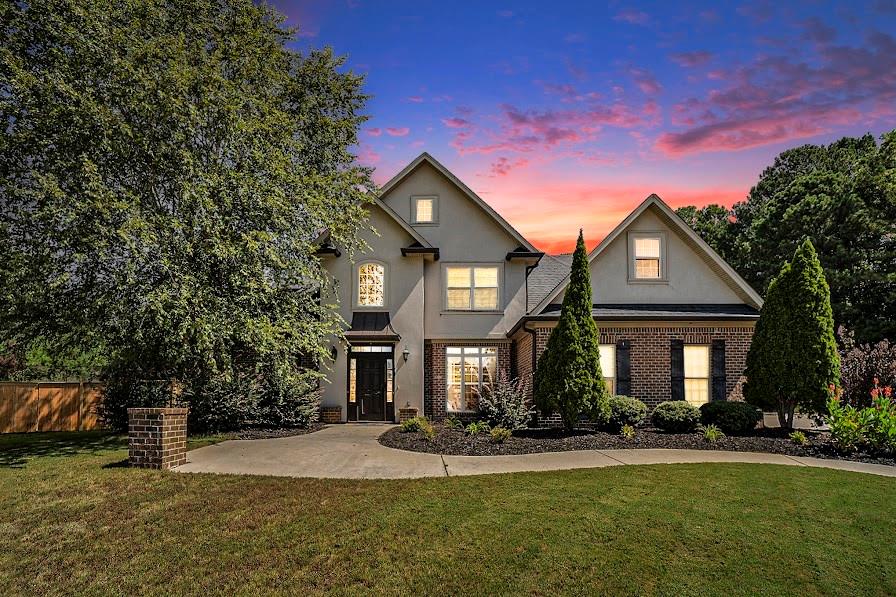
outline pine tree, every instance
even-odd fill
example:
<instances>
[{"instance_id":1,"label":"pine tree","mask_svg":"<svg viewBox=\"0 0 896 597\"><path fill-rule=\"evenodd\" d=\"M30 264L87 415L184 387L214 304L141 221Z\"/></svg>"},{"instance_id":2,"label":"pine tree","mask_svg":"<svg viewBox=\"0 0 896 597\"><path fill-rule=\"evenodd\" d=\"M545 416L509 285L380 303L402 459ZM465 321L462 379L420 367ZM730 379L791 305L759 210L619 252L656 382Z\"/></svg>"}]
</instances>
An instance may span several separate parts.
<instances>
[{"instance_id":1,"label":"pine tree","mask_svg":"<svg viewBox=\"0 0 896 597\"><path fill-rule=\"evenodd\" d=\"M785 265L770 286L747 358L745 397L748 402L762 408L777 410L781 427L792 428L794 411L798 408L804 413L813 414L823 412L830 385L839 385L839 359L835 338L829 288L816 252L811 242L807 238L797 250L791 263Z\"/></svg>"},{"instance_id":2,"label":"pine tree","mask_svg":"<svg viewBox=\"0 0 896 597\"><path fill-rule=\"evenodd\" d=\"M560 320L550 336L546 349L538 364L535 381L535 403L542 412L559 412L565 426L568 430L574 428L581 414L586 414L595 422L605 422L609 416L609 393L603 380L599 355L599 334L592 316L592 293L588 260L583 236L580 230L572 264L570 278L562 304Z\"/></svg>"}]
</instances>

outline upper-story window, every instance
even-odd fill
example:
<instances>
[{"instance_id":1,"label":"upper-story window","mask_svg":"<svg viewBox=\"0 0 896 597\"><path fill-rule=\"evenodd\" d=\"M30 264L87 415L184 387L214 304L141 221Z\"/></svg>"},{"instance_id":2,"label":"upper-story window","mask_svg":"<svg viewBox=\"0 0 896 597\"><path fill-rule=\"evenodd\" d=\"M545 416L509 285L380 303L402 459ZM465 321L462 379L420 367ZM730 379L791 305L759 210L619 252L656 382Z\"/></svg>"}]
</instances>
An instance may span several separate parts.
<instances>
[{"instance_id":1,"label":"upper-story window","mask_svg":"<svg viewBox=\"0 0 896 597\"><path fill-rule=\"evenodd\" d=\"M665 239L663 233L631 233L630 238L630 250L631 262L629 276L631 280L653 280L660 281L665 279Z\"/></svg>"},{"instance_id":2,"label":"upper-story window","mask_svg":"<svg viewBox=\"0 0 896 597\"><path fill-rule=\"evenodd\" d=\"M357 305L361 307L381 307L385 306L385 267L381 264L373 262L368 262L360 265L357 270Z\"/></svg>"},{"instance_id":3,"label":"upper-story window","mask_svg":"<svg viewBox=\"0 0 896 597\"><path fill-rule=\"evenodd\" d=\"M446 266L446 306L448 310L474 310L493 311L498 309L499 299L499 268L495 266Z\"/></svg>"},{"instance_id":4,"label":"upper-story window","mask_svg":"<svg viewBox=\"0 0 896 597\"><path fill-rule=\"evenodd\" d=\"M438 222L438 198L435 196L416 196L411 198L411 224L434 224Z\"/></svg>"}]
</instances>

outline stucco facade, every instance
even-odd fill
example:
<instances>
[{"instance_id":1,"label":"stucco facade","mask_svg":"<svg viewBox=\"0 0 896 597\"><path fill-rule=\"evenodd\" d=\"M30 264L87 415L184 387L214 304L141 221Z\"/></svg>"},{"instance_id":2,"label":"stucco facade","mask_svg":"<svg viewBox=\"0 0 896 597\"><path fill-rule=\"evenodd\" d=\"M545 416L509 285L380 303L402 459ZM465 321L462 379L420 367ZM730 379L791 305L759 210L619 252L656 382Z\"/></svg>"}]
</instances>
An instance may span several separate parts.
<instances>
[{"instance_id":1,"label":"stucco facade","mask_svg":"<svg viewBox=\"0 0 896 597\"><path fill-rule=\"evenodd\" d=\"M369 207L369 228L363 235L369 248L351 259L334 251L322 259L335 284L336 295L323 298L338 303L339 313L347 323L346 336L332 339L333 362L327 363L322 404L331 420L397 420L411 409L436 419L452 414L464 418L475 417L476 395L501 369L511 376L530 377L558 315L568 277L565 255L546 258L551 267L538 271L542 255L478 196L429 155L424 153L384 186L376 202ZM675 341L710 346L725 375L715 372L716 398L740 399L745 355L762 300L656 197L648 198L590 254L594 306L603 344L621 342L628 393L652 405L669 398L676 374ZM661 255L650 266L660 268L655 280L634 279L636 238L649 238ZM470 274L468 301L456 280ZM463 408L458 410L458 388L462 382ZM370 288L375 288L374 305L369 302ZM378 408L380 399L388 403L385 410ZM367 272L376 273L373 287Z\"/></svg>"}]
</instances>

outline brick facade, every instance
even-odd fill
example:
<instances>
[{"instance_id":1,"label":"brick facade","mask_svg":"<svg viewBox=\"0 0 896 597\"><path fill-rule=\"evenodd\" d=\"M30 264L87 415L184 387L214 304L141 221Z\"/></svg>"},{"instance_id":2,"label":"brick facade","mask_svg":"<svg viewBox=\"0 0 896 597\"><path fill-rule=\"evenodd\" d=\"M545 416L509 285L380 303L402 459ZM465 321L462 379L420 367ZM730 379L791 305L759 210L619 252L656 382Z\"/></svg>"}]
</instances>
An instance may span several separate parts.
<instances>
[{"instance_id":1,"label":"brick facade","mask_svg":"<svg viewBox=\"0 0 896 597\"><path fill-rule=\"evenodd\" d=\"M753 324L730 324L716 323L680 326L651 322L637 325L599 327L601 344L614 344L619 340L629 340L630 347L631 396L645 402L651 409L658 404L671 398L671 369L670 344L673 339L683 340L687 344L710 344L712 340L725 340L726 400L742 400L746 357L753 334ZM532 334L524 333L518 334L514 361L518 371L531 370L531 358ZM539 358L545 349L552 327L542 326L533 329L536 353ZM547 426L559 425L559 417L539 415L539 424Z\"/></svg>"},{"instance_id":2,"label":"brick facade","mask_svg":"<svg viewBox=\"0 0 896 597\"><path fill-rule=\"evenodd\" d=\"M512 344L510 340L474 340L454 341L432 340L426 342L424 353L424 415L433 420L442 420L447 416L446 353L447 347L467 346L490 347L496 347L497 351L496 367L497 371L504 371L509 377L512 373L511 354L511 348ZM460 413L458 418L476 418L473 414Z\"/></svg>"},{"instance_id":3,"label":"brick facade","mask_svg":"<svg viewBox=\"0 0 896 597\"><path fill-rule=\"evenodd\" d=\"M186 463L187 408L129 408L128 412L129 424L128 438L129 452L129 464L134 467L158 469L169 469Z\"/></svg>"},{"instance_id":4,"label":"brick facade","mask_svg":"<svg viewBox=\"0 0 896 597\"><path fill-rule=\"evenodd\" d=\"M342 422L342 408L338 406L335 407L331 406L325 406L320 408L320 422L327 424L334 424Z\"/></svg>"}]
</instances>

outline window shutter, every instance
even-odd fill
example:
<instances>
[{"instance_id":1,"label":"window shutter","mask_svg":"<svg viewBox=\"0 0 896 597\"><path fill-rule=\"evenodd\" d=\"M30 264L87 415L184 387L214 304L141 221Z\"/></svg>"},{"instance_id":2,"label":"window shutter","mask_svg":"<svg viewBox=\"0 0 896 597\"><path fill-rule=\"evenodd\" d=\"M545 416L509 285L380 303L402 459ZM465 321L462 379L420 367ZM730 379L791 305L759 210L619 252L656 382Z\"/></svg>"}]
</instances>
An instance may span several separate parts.
<instances>
[{"instance_id":1,"label":"window shutter","mask_svg":"<svg viewBox=\"0 0 896 597\"><path fill-rule=\"evenodd\" d=\"M685 400L684 381L684 344L683 340L673 339L670 345L671 377L671 400Z\"/></svg>"},{"instance_id":2,"label":"window shutter","mask_svg":"<svg viewBox=\"0 0 896 597\"><path fill-rule=\"evenodd\" d=\"M616 344L616 394L630 396L631 392L630 357L630 342L627 340L618 340Z\"/></svg>"},{"instance_id":3,"label":"window shutter","mask_svg":"<svg viewBox=\"0 0 896 597\"><path fill-rule=\"evenodd\" d=\"M725 340L713 340L711 344L712 382L712 400L726 400L725 346Z\"/></svg>"}]
</instances>

